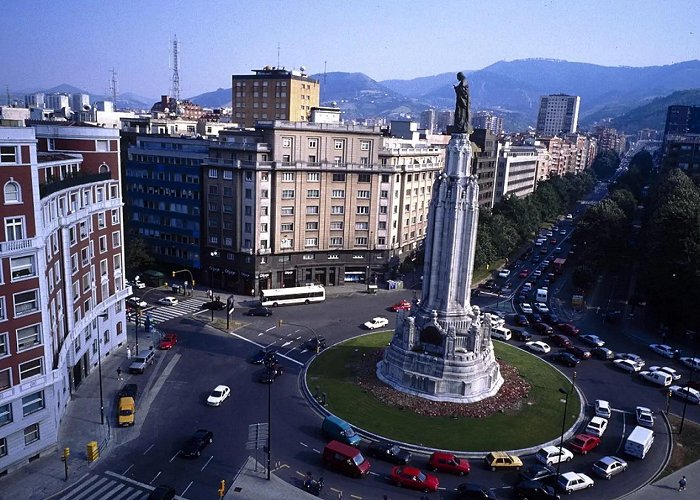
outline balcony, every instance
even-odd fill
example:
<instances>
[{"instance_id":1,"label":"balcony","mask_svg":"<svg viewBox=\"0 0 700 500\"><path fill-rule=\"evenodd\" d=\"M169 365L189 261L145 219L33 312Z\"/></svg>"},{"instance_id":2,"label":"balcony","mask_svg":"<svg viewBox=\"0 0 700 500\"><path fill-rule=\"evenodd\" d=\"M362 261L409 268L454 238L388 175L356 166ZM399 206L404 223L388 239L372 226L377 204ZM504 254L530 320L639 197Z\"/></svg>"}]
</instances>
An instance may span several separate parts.
<instances>
[{"instance_id":1,"label":"balcony","mask_svg":"<svg viewBox=\"0 0 700 500\"><path fill-rule=\"evenodd\" d=\"M87 174L80 172L68 173L65 178L50 181L40 184L40 196L43 198L59 191L73 187L107 180L111 179L111 173L109 172L91 174Z\"/></svg>"},{"instance_id":2,"label":"balcony","mask_svg":"<svg viewBox=\"0 0 700 500\"><path fill-rule=\"evenodd\" d=\"M29 249L36 248L40 248L40 240L33 238L26 238L28 239L14 240L0 243L0 253L4 256L10 253L22 251Z\"/></svg>"}]
</instances>

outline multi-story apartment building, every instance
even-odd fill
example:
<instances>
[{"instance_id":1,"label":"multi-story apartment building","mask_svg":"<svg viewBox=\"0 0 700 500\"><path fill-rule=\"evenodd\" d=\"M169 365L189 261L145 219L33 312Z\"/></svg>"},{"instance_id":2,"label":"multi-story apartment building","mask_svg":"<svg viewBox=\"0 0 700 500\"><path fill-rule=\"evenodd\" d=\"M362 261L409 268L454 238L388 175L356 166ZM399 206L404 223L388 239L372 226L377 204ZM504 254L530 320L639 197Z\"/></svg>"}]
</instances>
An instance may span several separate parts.
<instances>
[{"instance_id":1,"label":"multi-story apartment building","mask_svg":"<svg viewBox=\"0 0 700 500\"><path fill-rule=\"evenodd\" d=\"M258 120L269 120L308 121L311 114L311 109L319 106L320 87L319 82L310 78L303 68L299 70L289 70L266 66L260 70L253 70L254 75L232 75L232 120L246 127L253 127Z\"/></svg>"},{"instance_id":2,"label":"multi-story apartment building","mask_svg":"<svg viewBox=\"0 0 700 500\"><path fill-rule=\"evenodd\" d=\"M477 111L472 120L472 124L475 130L478 129L486 129L497 135L503 133L503 119L489 111Z\"/></svg>"},{"instance_id":3,"label":"multi-story apartment building","mask_svg":"<svg viewBox=\"0 0 700 500\"><path fill-rule=\"evenodd\" d=\"M118 130L83 126L68 122L42 123L25 126L0 128L0 183L2 187L0 209L4 230L0 236L0 417L0 474L52 450L56 445L58 425L73 391L98 364L98 360L126 340L124 301L129 292L123 281L122 221L119 164L120 156ZM95 406L95 415L100 415L100 407Z\"/></svg>"},{"instance_id":4,"label":"multi-story apartment building","mask_svg":"<svg viewBox=\"0 0 700 500\"><path fill-rule=\"evenodd\" d=\"M543 136L553 136L559 134L566 134L577 132L580 96L573 96L562 94L554 94L541 97L536 129L537 134Z\"/></svg>"},{"instance_id":5,"label":"multi-story apartment building","mask_svg":"<svg viewBox=\"0 0 700 500\"><path fill-rule=\"evenodd\" d=\"M473 171L477 174L479 189L479 206L483 208L492 208L494 204L496 188L496 181L499 153L499 149L501 145L496 136L492 131L482 128L477 128L471 133L470 139L479 149L474 151L473 160L474 164Z\"/></svg>"},{"instance_id":6,"label":"multi-story apartment building","mask_svg":"<svg viewBox=\"0 0 700 500\"><path fill-rule=\"evenodd\" d=\"M202 251L214 284L247 292L262 289L314 282L326 285L341 285L345 282L370 280L393 260L415 250L424 236L433 180L444 167L444 149L421 142L384 138L380 128L343 124L268 121L259 123L255 130L222 131L219 142L212 145L203 180L207 248Z\"/></svg>"},{"instance_id":7,"label":"multi-story apartment building","mask_svg":"<svg viewBox=\"0 0 700 500\"><path fill-rule=\"evenodd\" d=\"M126 226L128 230L138 233L149 246L152 256L160 263L179 268L185 267L195 270L200 268L202 193L201 165L208 156L211 141L203 139L185 138L154 135L139 135L129 147L124 173L125 198L127 202L125 209Z\"/></svg>"},{"instance_id":8,"label":"multi-story apartment building","mask_svg":"<svg viewBox=\"0 0 700 500\"><path fill-rule=\"evenodd\" d=\"M618 133L618 131L614 128L603 126L599 126L595 128L594 136L596 137L599 151L606 151L611 150L620 154L624 152L626 143L624 135Z\"/></svg>"},{"instance_id":9,"label":"multi-story apartment building","mask_svg":"<svg viewBox=\"0 0 700 500\"><path fill-rule=\"evenodd\" d=\"M504 198L511 195L519 197L524 197L534 192L538 162L538 152L536 147L532 145L514 145L509 141L505 141L500 150L499 154L495 193L495 203L499 202Z\"/></svg>"},{"instance_id":10,"label":"multi-story apartment building","mask_svg":"<svg viewBox=\"0 0 700 500\"><path fill-rule=\"evenodd\" d=\"M38 92L36 93L24 95L24 100L26 108L32 107L45 108L45 94L42 92Z\"/></svg>"},{"instance_id":11,"label":"multi-story apartment building","mask_svg":"<svg viewBox=\"0 0 700 500\"><path fill-rule=\"evenodd\" d=\"M669 170L674 168L678 168L682 170L698 184L700 184L700 133L693 134L687 133L685 134L669 134L665 136L662 164L664 170Z\"/></svg>"},{"instance_id":12,"label":"multi-story apartment building","mask_svg":"<svg viewBox=\"0 0 700 500\"><path fill-rule=\"evenodd\" d=\"M427 134L434 134L437 130L437 114L435 109L427 109L421 113L420 120L420 128L426 131Z\"/></svg>"},{"instance_id":13,"label":"multi-story apartment building","mask_svg":"<svg viewBox=\"0 0 700 500\"><path fill-rule=\"evenodd\" d=\"M45 106L50 109L56 110L60 110L63 108L70 108L70 96L67 94L62 94L58 93L56 94L45 94Z\"/></svg>"},{"instance_id":14,"label":"multi-story apartment building","mask_svg":"<svg viewBox=\"0 0 700 500\"><path fill-rule=\"evenodd\" d=\"M668 107L667 111L667 115L665 123L664 136L671 134L700 134L700 106L674 105Z\"/></svg>"}]
</instances>

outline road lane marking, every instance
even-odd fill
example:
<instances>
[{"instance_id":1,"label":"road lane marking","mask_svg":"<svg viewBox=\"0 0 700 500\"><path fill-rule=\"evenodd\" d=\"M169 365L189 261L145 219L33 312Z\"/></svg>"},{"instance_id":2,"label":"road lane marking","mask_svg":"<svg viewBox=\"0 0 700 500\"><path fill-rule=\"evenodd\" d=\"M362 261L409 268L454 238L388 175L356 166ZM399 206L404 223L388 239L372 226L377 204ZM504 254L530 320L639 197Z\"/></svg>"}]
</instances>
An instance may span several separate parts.
<instances>
[{"instance_id":1,"label":"road lane marking","mask_svg":"<svg viewBox=\"0 0 700 500\"><path fill-rule=\"evenodd\" d=\"M152 444L148 449L147 447L146 451L144 451L143 455L145 456L154 446L154 444Z\"/></svg>"},{"instance_id":2,"label":"road lane marking","mask_svg":"<svg viewBox=\"0 0 700 500\"><path fill-rule=\"evenodd\" d=\"M172 463L173 460L177 457L178 457L181 452L181 450L178 450L173 456L170 460L169 462Z\"/></svg>"},{"instance_id":3,"label":"road lane marking","mask_svg":"<svg viewBox=\"0 0 700 500\"><path fill-rule=\"evenodd\" d=\"M183 497L185 497L184 496L193 483L193 481L190 481L190 482L186 488L185 489L180 496Z\"/></svg>"},{"instance_id":4,"label":"road lane marking","mask_svg":"<svg viewBox=\"0 0 700 500\"><path fill-rule=\"evenodd\" d=\"M261 331L258 335L258 337L264 335L263 331L262 333Z\"/></svg>"},{"instance_id":5,"label":"road lane marking","mask_svg":"<svg viewBox=\"0 0 700 500\"><path fill-rule=\"evenodd\" d=\"M265 330L265 332L268 332L276 328L276 326L273 326Z\"/></svg>"},{"instance_id":6,"label":"road lane marking","mask_svg":"<svg viewBox=\"0 0 700 500\"><path fill-rule=\"evenodd\" d=\"M293 343L293 341L290 341L286 342L281 346L282 348L286 347L291 344Z\"/></svg>"},{"instance_id":7,"label":"road lane marking","mask_svg":"<svg viewBox=\"0 0 700 500\"><path fill-rule=\"evenodd\" d=\"M132 467L134 467L134 464L132 464L121 474L126 475Z\"/></svg>"},{"instance_id":8,"label":"road lane marking","mask_svg":"<svg viewBox=\"0 0 700 500\"><path fill-rule=\"evenodd\" d=\"M159 471L156 475L149 483L149 484L153 484L154 481L161 475L161 471Z\"/></svg>"},{"instance_id":9,"label":"road lane marking","mask_svg":"<svg viewBox=\"0 0 700 500\"><path fill-rule=\"evenodd\" d=\"M303 442L300 442L301 445L307 448L309 447L308 445Z\"/></svg>"},{"instance_id":10,"label":"road lane marking","mask_svg":"<svg viewBox=\"0 0 700 500\"><path fill-rule=\"evenodd\" d=\"M200 470L200 472L204 470L211 461L212 459L213 461L213 457L212 455L208 461L207 459L207 461L204 465Z\"/></svg>"},{"instance_id":11,"label":"road lane marking","mask_svg":"<svg viewBox=\"0 0 700 500\"><path fill-rule=\"evenodd\" d=\"M234 332L227 332L231 335L243 341L247 342L256 346L262 349L274 344L274 342L266 346L245 337ZM277 354L277 355L287 360L300 366L304 366L304 363L280 353Z\"/></svg>"}]
</instances>

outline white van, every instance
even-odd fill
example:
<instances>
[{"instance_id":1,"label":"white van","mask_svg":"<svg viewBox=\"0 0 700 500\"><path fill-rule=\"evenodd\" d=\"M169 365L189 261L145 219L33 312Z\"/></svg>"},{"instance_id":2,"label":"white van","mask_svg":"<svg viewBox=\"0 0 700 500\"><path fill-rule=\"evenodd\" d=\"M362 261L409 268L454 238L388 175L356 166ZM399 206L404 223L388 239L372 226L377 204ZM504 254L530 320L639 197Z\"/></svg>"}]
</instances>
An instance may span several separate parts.
<instances>
[{"instance_id":1,"label":"white van","mask_svg":"<svg viewBox=\"0 0 700 500\"><path fill-rule=\"evenodd\" d=\"M541 289L537 289L536 294L535 301L538 302L546 303L548 298L548 291L547 289L539 288Z\"/></svg>"},{"instance_id":2,"label":"white van","mask_svg":"<svg viewBox=\"0 0 700 500\"><path fill-rule=\"evenodd\" d=\"M629 455L640 459L644 459L654 441L654 432L650 429L645 428L637 425L630 434L625 442L624 451Z\"/></svg>"},{"instance_id":3,"label":"white van","mask_svg":"<svg viewBox=\"0 0 700 500\"><path fill-rule=\"evenodd\" d=\"M498 326L491 329L491 337L497 339L507 341L511 339L512 335L511 330L502 326Z\"/></svg>"}]
</instances>

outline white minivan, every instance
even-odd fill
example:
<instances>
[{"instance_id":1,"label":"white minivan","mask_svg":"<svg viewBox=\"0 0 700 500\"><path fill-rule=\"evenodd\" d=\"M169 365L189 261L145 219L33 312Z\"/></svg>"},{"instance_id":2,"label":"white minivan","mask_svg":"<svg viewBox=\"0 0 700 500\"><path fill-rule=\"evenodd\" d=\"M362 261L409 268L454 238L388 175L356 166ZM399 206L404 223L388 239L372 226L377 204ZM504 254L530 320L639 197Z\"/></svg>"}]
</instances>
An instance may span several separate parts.
<instances>
[{"instance_id":1,"label":"white minivan","mask_svg":"<svg viewBox=\"0 0 700 500\"><path fill-rule=\"evenodd\" d=\"M640 426L636 426L630 434L625 442L624 451L629 455L643 460L651 447L654 441L654 432L650 429Z\"/></svg>"},{"instance_id":2,"label":"white minivan","mask_svg":"<svg viewBox=\"0 0 700 500\"><path fill-rule=\"evenodd\" d=\"M502 326L498 326L491 329L491 334L492 338L493 338L505 341L511 340L512 336L511 330Z\"/></svg>"},{"instance_id":3,"label":"white minivan","mask_svg":"<svg viewBox=\"0 0 700 500\"><path fill-rule=\"evenodd\" d=\"M548 290L543 288L539 288L536 292L536 302L546 303L548 298Z\"/></svg>"}]
</instances>

